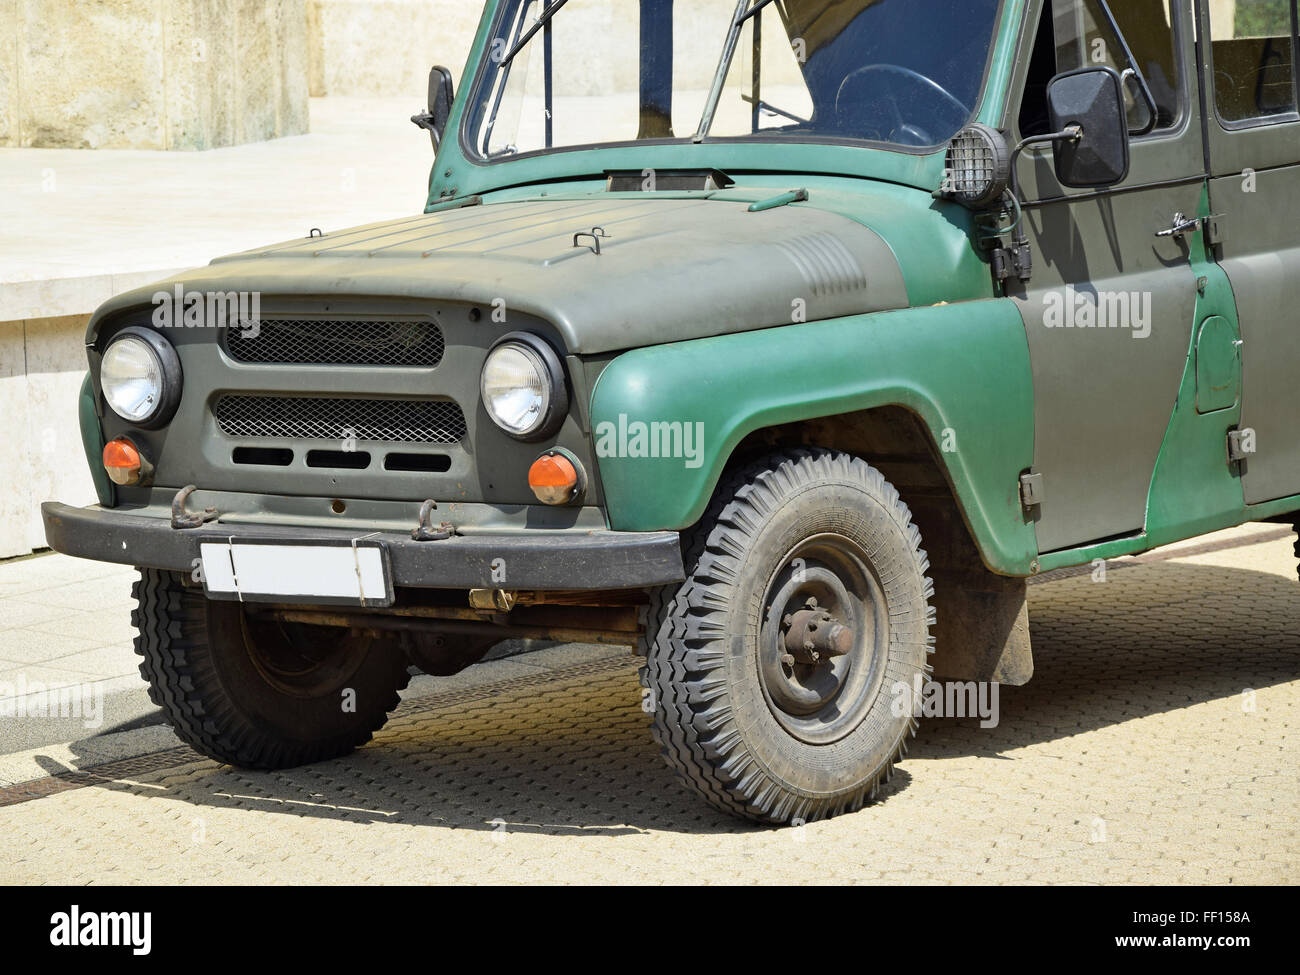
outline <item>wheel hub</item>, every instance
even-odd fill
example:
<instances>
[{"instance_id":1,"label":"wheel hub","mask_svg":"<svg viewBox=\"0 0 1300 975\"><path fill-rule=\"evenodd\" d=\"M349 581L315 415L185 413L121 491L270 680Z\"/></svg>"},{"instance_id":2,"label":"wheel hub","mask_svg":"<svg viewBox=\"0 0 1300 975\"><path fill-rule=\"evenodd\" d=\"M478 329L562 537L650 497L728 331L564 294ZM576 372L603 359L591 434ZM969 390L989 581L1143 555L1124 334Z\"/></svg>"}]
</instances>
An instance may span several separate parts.
<instances>
[{"instance_id":1,"label":"wheel hub","mask_svg":"<svg viewBox=\"0 0 1300 975\"><path fill-rule=\"evenodd\" d=\"M806 540L788 555L768 586L759 638L759 669L764 693L774 716L794 737L815 744L829 743L849 733L864 717L883 678L883 658L887 651L887 614L882 591L858 545L843 536L825 535Z\"/></svg>"},{"instance_id":2,"label":"wheel hub","mask_svg":"<svg viewBox=\"0 0 1300 975\"><path fill-rule=\"evenodd\" d=\"M804 609L783 616L782 625L787 653L781 658L784 664L791 667L797 662L816 666L828 657L845 656L853 649L856 638L853 630L839 621L829 612L819 606L815 596L809 596Z\"/></svg>"}]
</instances>

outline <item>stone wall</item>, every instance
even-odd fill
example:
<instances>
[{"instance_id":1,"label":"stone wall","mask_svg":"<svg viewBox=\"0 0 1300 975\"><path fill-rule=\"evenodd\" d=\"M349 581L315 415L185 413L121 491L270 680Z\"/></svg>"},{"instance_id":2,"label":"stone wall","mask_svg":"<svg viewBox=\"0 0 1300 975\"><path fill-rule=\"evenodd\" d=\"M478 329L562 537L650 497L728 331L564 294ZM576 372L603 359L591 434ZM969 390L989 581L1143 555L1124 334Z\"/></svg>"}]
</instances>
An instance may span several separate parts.
<instances>
[{"instance_id":1,"label":"stone wall","mask_svg":"<svg viewBox=\"0 0 1300 975\"><path fill-rule=\"evenodd\" d=\"M314 96L395 96L408 94L423 107L429 71L435 63L449 67L459 85L470 46L481 17L483 4L474 0L307 0L310 93Z\"/></svg>"},{"instance_id":2,"label":"stone wall","mask_svg":"<svg viewBox=\"0 0 1300 975\"><path fill-rule=\"evenodd\" d=\"M80 148L207 149L303 133L308 129L306 0L0 0L0 146Z\"/></svg>"},{"instance_id":3,"label":"stone wall","mask_svg":"<svg viewBox=\"0 0 1300 975\"><path fill-rule=\"evenodd\" d=\"M86 367L84 336L89 316L79 316L0 323L0 416L4 417L4 490L0 492L0 558L27 553L46 544L40 518L39 501L52 497L73 504L93 504L96 499L76 424L76 403Z\"/></svg>"},{"instance_id":4,"label":"stone wall","mask_svg":"<svg viewBox=\"0 0 1300 975\"><path fill-rule=\"evenodd\" d=\"M436 63L451 68L458 87L464 80L464 64L484 7L480 0L307 0L311 95L316 96L407 96L423 105L429 68ZM573 0L558 18L555 33L556 83L558 96L635 92L638 79L639 18L637 5L631 0ZM708 88L735 4L715 0L676 0L678 23L693 28L677 30L675 83L683 89ZM764 63L769 81L795 78L793 56L783 62L769 54ZM608 57L592 58L589 47L597 38ZM742 47L738 61L745 62L749 49ZM767 30L776 22L769 17Z\"/></svg>"}]
</instances>

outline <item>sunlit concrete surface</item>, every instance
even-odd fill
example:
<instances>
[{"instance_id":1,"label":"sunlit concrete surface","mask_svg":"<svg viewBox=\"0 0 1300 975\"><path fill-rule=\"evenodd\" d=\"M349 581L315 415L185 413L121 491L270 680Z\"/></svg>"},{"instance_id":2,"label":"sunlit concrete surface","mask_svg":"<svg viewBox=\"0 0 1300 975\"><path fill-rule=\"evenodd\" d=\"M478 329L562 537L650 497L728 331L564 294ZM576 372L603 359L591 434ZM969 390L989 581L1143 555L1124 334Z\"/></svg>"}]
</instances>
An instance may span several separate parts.
<instances>
[{"instance_id":1,"label":"sunlit concrete surface","mask_svg":"<svg viewBox=\"0 0 1300 975\"><path fill-rule=\"evenodd\" d=\"M1300 879L1300 592L1290 531L1279 525L1251 525L1134 559L1112 560L1102 578L1092 568L1043 580L1029 590L1037 673L1028 687L1001 689L999 725L981 730L976 719L931 719L878 802L853 815L796 828L763 829L717 814L676 783L651 745L632 658L616 650L566 647L470 669L432 694L409 700L375 741L351 757L289 772L257 775L220 766L176 745L161 751L157 728L114 736L153 736L139 746L75 742L14 756L21 784L0 788L0 827L9 841L0 876L6 882L119 883L733 882L738 883L1293 883ZM38 606L30 591L12 597Z\"/></svg>"},{"instance_id":2,"label":"sunlit concrete surface","mask_svg":"<svg viewBox=\"0 0 1300 975\"><path fill-rule=\"evenodd\" d=\"M213 257L305 235L313 227L332 230L421 212L424 205L433 152L428 134L409 123L409 115L422 110L426 94L416 90L407 98L335 98L311 100L311 134L200 152L169 152L136 150L0 149L0 322L90 312L122 285L144 284L174 270L207 264Z\"/></svg>"}]
</instances>

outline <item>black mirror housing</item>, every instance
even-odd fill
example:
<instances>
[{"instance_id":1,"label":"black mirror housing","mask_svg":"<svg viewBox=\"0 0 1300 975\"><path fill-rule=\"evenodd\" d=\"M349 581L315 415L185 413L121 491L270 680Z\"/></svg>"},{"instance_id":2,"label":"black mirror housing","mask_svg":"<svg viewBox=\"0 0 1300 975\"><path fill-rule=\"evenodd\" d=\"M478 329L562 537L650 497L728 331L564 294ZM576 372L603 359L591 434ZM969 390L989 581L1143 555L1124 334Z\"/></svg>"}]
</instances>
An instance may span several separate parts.
<instances>
[{"instance_id":1,"label":"black mirror housing","mask_svg":"<svg viewBox=\"0 0 1300 975\"><path fill-rule=\"evenodd\" d=\"M1057 75L1049 84L1047 92L1048 110L1052 128L1058 132L1075 125L1083 132L1077 140L1057 142L1053 148L1057 180L1064 186L1078 188L1106 187L1121 182L1128 174L1130 163L1130 144L1121 76L1110 67L1100 66L1081 69Z\"/></svg>"},{"instance_id":2,"label":"black mirror housing","mask_svg":"<svg viewBox=\"0 0 1300 975\"><path fill-rule=\"evenodd\" d=\"M454 100L454 84L451 71L446 67L438 65L431 69L428 82L427 107L426 111L411 117L411 121L416 125L429 131L435 152L439 147L448 122Z\"/></svg>"}]
</instances>

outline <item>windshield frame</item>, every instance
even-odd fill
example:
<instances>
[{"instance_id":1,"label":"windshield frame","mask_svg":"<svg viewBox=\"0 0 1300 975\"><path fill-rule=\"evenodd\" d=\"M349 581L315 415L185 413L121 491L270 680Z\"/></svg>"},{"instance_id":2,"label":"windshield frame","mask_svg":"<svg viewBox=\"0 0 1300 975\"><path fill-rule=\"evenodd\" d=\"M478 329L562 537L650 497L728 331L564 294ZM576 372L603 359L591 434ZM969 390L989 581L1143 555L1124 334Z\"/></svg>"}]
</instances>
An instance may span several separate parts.
<instances>
[{"instance_id":1,"label":"windshield frame","mask_svg":"<svg viewBox=\"0 0 1300 975\"><path fill-rule=\"evenodd\" d=\"M520 0L496 0L494 8L484 19L485 35L477 46L473 81L464 88L467 98L454 120L458 131L458 144L465 161L475 166L490 167L562 154L658 146L693 146L701 147L742 144L766 146L834 146L880 150L912 156L928 156L947 147L949 138L930 146L911 146L879 140L848 138L828 135L788 134L775 130L732 136L708 135L700 139L697 132L668 139L656 138L588 143L543 148L493 157L485 156L473 143L471 125L476 119L471 107L492 92L487 74L501 68L491 57L492 39L500 37L507 12ZM1021 21L1028 6L1027 0L998 0L998 10L993 23L987 52L973 108L963 126L984 116L991 92L989 87L999 50L1005 40L1009 17L1013 14ZM556 13L550 24L563 24L563 9ZM719 55L726 40L725 35L719 39Z\"/></svg>"}]
</instances>

